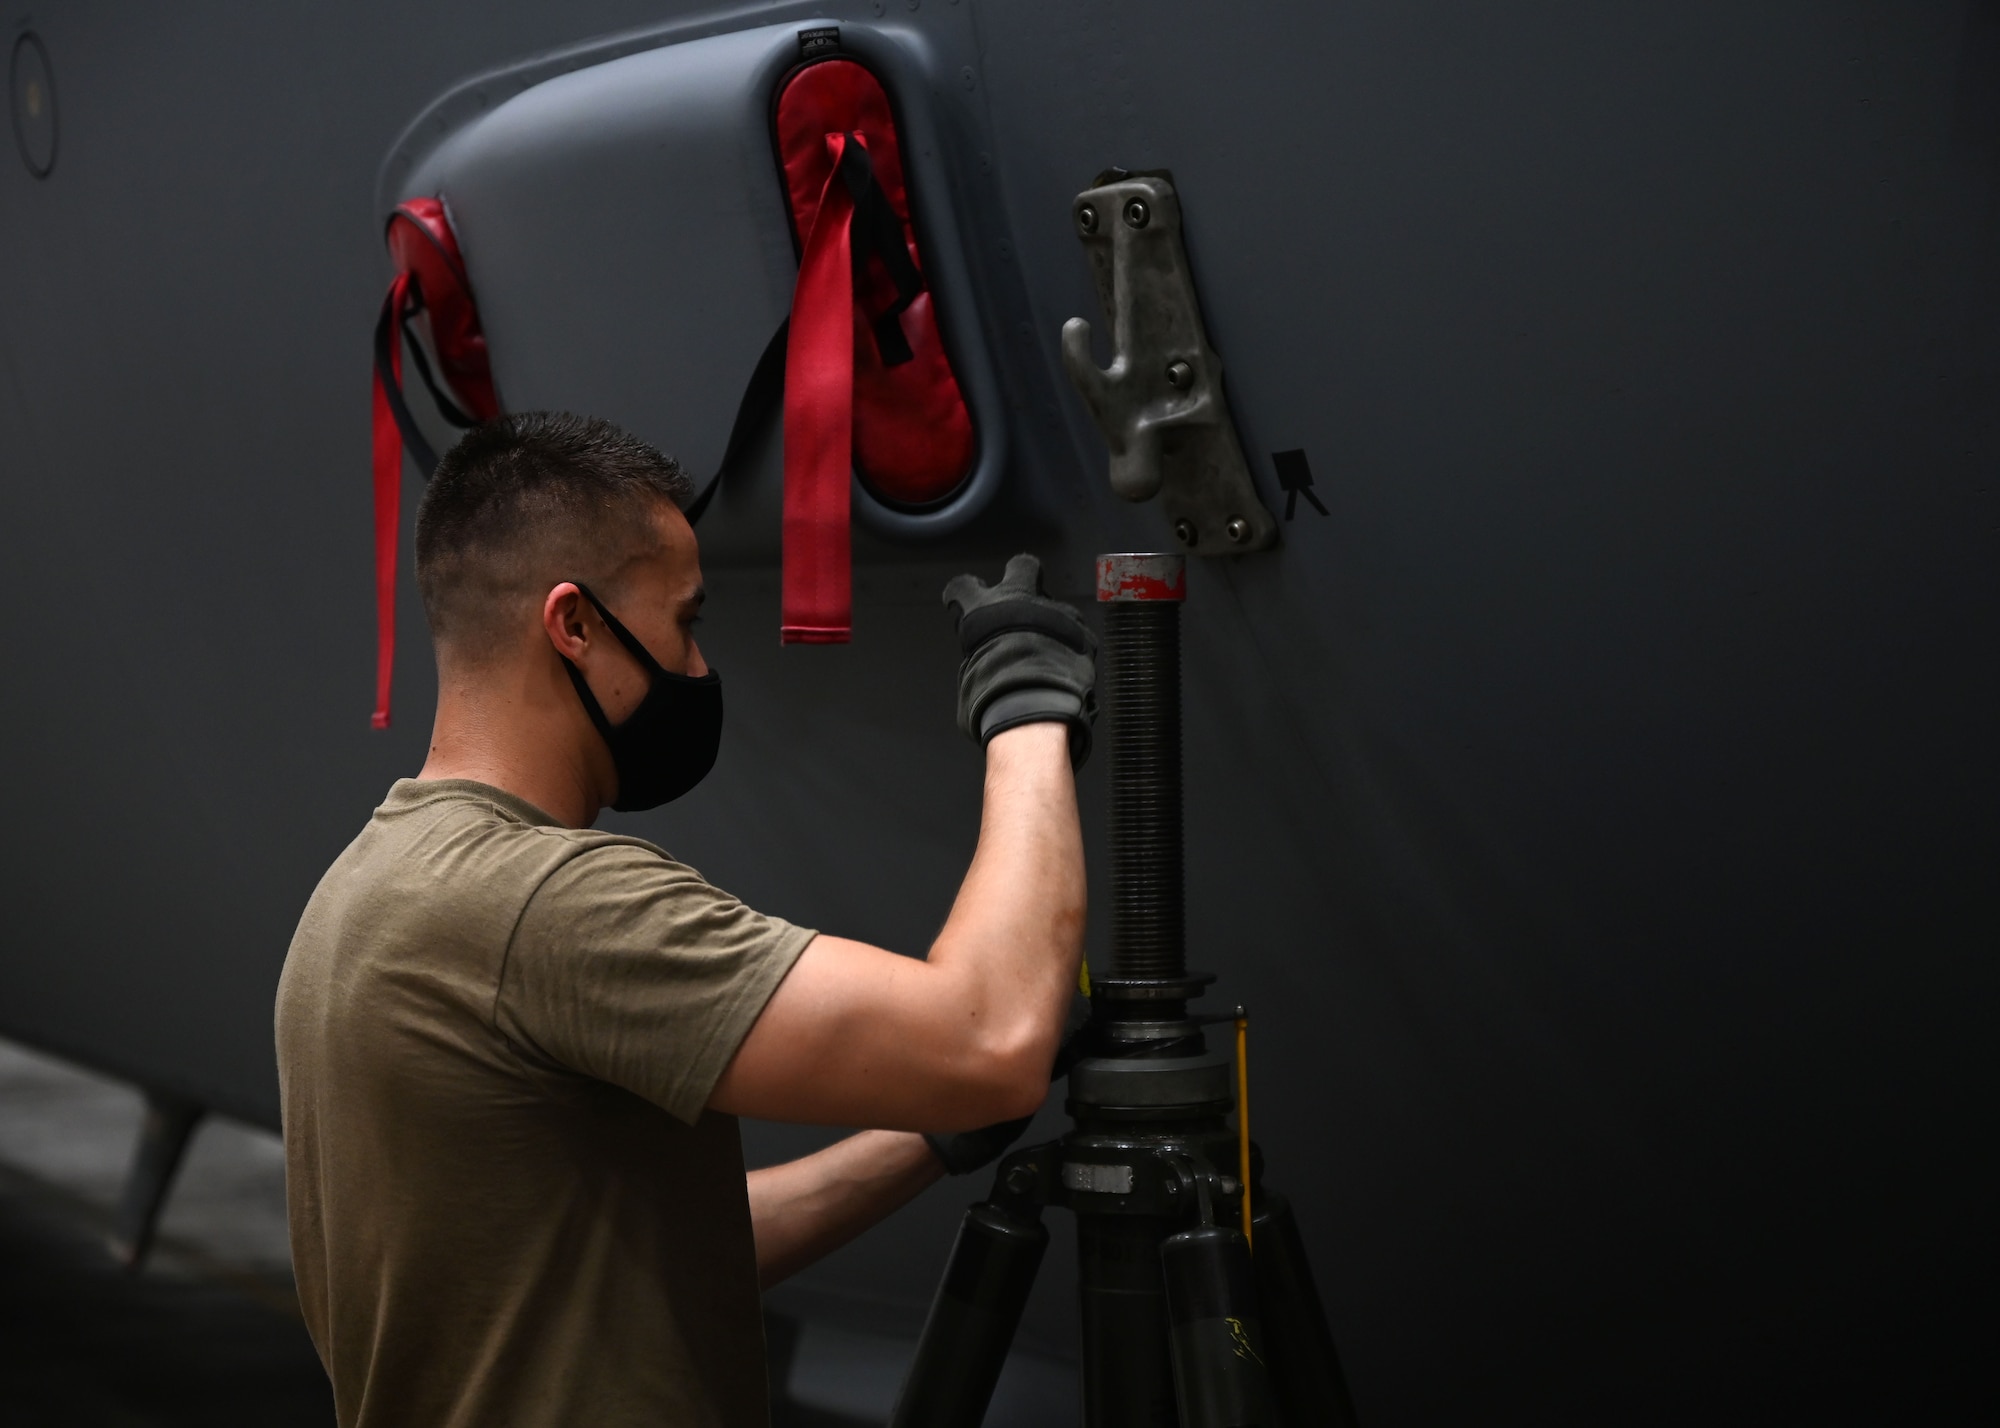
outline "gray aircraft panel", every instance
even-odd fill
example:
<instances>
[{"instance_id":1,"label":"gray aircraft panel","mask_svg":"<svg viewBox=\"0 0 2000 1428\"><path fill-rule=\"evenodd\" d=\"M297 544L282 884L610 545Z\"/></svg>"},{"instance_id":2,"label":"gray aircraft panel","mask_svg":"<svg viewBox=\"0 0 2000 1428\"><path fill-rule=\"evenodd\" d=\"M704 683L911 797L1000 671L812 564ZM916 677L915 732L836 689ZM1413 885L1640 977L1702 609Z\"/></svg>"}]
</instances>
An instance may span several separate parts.
<instances>
[{"instance_id":1,"label":"gray aircraft panel","mask_svg":"<svg viewBox=\"0 0 2000 1428\"><path fill-rule=\"evenodd\" d=\"M1055 334L1071 315L1100 321L1069 202L1105 164L1173 170L1206 319L1260 491L1281 511L1270 452L1303 447L1328 516L1301 502L1272 555L1194 565L1187 619L1190 948L1253 1013L1252 1096L1274 1179L1298 1200L1364 1417L1374 1422L1635 1420L1942 1406L1977 1325L1968 1289L1987 1268L1994 930L1995 522L2000 14L1987 4L1134 5L896 1L885 13L972 72L933 97L1012 450L995 508L943 542L863 542L853 646L779 649L776 571L753 553L717 566L703 644L729 684L730 729L714 776L673 808L626 820L773 913L917 952L942 920L977 825L978 759L949 726L953 650L935 592L946 573L1032 543L1078 599L1096 550L1167 544L1159 514L1108 493L1101 443L1061 377ZM297 908L388 783L420 762L432 692L420 613L405 579L396 727L372 734L365 347L383 283L378 168L411 119L467 78L615 31L640 50L689 6L214 8L173 15L71 5L37 18L61 95L61 151L47 180L0 158L0 433L10 499L0 538L23 632L0 718L14 807L0 848L11 921L0 963L0 1030L274 1124L269 997ZM927 1296L959 1207L984 1187L953 1182L785 1292L801 1309L905 1325ZM715 512L719 540L769 521L775 442ZM1030 1312L1029 1344L1067 1352L1066 1256L1058 1244ZM751 1127L752 1153L776 1156L820 1133ZM769 6L709 14L711 30L807 15ZM1082 786L1101 868L1102 770ZM813 10L875 26L872 4Z\"/></svg>"}]
</instances>

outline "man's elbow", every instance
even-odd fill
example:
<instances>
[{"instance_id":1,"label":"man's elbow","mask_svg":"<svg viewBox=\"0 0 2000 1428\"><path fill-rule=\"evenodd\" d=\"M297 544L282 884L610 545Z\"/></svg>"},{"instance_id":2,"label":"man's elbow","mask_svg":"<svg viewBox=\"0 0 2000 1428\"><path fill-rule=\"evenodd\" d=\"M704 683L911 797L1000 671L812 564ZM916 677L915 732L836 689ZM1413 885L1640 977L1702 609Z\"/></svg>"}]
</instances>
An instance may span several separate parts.
<instances>
[{"instance_id":1,"label":"man's elbow","mask_svg":"<svg viewBox=\"0 0 2000 1428\"><path fill-rule=\"evenodd\" d=\"M1039 1109L1048 1095L1051 1054L1042 1037L1021 1037L990 1047L981 1058L974 1096L979 1106L975 1127L1031 1116Z\"/></svg>"},{"instance_id":2,"label":"man's elbow","mask_svg":"<svg viewBox=\"0 0 2000 1428\"><path fill-rule=\"evenodd\" d=\"M1031 1116L1038 1111L1046 1099L1049 1088L1048 1072L1044 1071L1029 1077L1014 1077L1004 1086L995 1089L995 1113L983 1124L995 1124Z\"/></svg>"}]
</instances>

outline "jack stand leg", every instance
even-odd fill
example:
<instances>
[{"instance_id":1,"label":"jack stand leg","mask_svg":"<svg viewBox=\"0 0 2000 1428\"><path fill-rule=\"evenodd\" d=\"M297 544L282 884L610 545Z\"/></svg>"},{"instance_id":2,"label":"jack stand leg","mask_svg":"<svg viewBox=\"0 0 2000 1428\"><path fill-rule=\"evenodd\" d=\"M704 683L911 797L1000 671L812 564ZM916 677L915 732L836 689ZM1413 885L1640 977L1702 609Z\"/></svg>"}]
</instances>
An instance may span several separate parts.
<instances>
[{"instance_id":1,"label":"jack stand leg","mask_svg":"<svg viewBox=\"0 0 2000 1428\"><path fill-rule=\"evenodd\" d=\"M1177 1227L1174 1221L1146 1216L1078 1214L1077 1225L1082 1332L1083 1428L1174 1428L1177 1422L1166 1283L1160 1245Z\"/></svg>"},{"instance_id":2,"label":"jack stand leg","mask_svg":"<svg viewBox=\"0 0 2000 1428\"><path fill-rule=\"evenodd\" d=\"M1254 1201L1255 1253L1253 1263L1275 1393L1286 1423L1327 1425L1331 1428L1355 1428L1356 1417L1324 1309L1291 1207L1285 1197L1258 1188Z\"/></svg>"},{"instance_id":3,"label":"jack stand leg","mask_svg":"<svg viewBox=\"0 0 2000 1428\"><path fill-rule=\"evenodd\" d=\"M202 1105L162 1092L148 1091L145 1115L116 1218L112 1250L128 1269L137 1271L148 1254L171 1184L194 1132L206 1111Z\"/></svg>"},{"instance_id":4,"label":"jack stand leg","mask_svg":"<svg viewBox=\"0 0 2000 1428\"><path fill-rule=\"evenodd\" d=\"M1171 1319L1174 1376L1181 1428L1263 1428L1274 1423L1267 1352L1258 1307L1249 1245L1238 1230L1205 1224L1169 1237L1162 1247Z\"/></svg>"},{"instance_id":5,"label":"jack stand leg","mask_svg":"<svg viewBox=\"0 0 2000 1428\"><path fill-rule=\"evenodd\" d=\"M891 1428L979 1428L1002 1370L1050 1236L1039 1218L1039 1206L1002 1194L1017 1156L1004 1161L993 1201L968 1208L890 1423Z\"/></svg>"}]
</instances>

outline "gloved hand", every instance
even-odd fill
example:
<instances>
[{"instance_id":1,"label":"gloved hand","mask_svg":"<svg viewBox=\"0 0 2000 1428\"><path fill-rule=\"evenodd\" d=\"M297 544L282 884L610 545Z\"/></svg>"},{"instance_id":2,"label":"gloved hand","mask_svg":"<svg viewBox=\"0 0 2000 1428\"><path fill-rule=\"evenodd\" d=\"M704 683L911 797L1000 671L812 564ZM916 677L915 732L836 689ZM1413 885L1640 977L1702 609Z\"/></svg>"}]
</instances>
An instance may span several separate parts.
<instances>
[{"instance_id":1,"label":"gloved hand","mask_svg":"<svg viewBox=\"0 0 2000 1428\"><path fill-rule=\"evenodd\" d=\"M950 1175L960 1175L977 1170L993 1162L1019 1139L1034 1117L1029 1116L969 1131L947 1134L924 1133L924 1138Z\"/></svg>"},{"instance_id":2,"label":"gloved hand","mask_svg":"<svg viewBox=\"0 0 2000 1428\"><path fill-rule=\"evenodd\" d=\"M953 611L964 657L959 674L958 721L962 730L983 746L995 734L1027 723L1057 721L1068 725L1072 765L1079 768L1088 756L1096 711L1095 690L1097 639L1074 608L1043 593L1039 560L1031 554L1013 556L1000 583L989 587L970 574L957 576L944 587L943 600Z\"/></svg>"}]
</instances>

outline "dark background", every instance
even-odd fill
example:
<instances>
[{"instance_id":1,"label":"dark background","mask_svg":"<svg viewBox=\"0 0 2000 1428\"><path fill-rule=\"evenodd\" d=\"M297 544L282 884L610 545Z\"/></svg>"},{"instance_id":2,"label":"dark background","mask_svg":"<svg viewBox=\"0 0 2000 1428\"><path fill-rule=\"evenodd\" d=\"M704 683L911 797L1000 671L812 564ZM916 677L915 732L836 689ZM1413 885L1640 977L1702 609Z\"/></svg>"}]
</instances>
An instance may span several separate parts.
<instances>
[{"instance_id":1,"label":"dark background","mask_svg":"<svg viewBox=\"0 0 2000 1428\"><path fill-rule=\"evenodd\" d=\"M719 570L704 645L730 684L724 763L694 797L639 825L753 903L809 924L919 952L946 909L976 826L977 762L948 726L952 653L934 598L944 573L1031 539L1076 594L1095 550L1164 543L1157 513L1109 497L1099 448L1054 361L1061 320L1095 311L1068 201L1106 163L1175 171L1208 322L1253 466L1275 506L1268 451L1305 447L1331 515L1301 514L1275 555L1196 567L1187 621L1193 955L1251 1007L1258 1134L1300 1208L1367 1423L1760 1421L1991 1415L1995 887L1995 380L2000 377L2000 8L1988 3L1125 4L888 2L973 74L945 97L981 148L956 160L1001 225L976 228L989 349L1009 388L1016 493L984 529L864 568L852 648L779 651L772 571ZM53 5L33 12L56 71L61 149L45 181L0 153L0 561L16 598L0 722L11 815L0 828L0 1031L274 1124L270 997L297 909L390 781L421 762L429 697L421 618L405 585L398 727L372 735L365 343L385 278L375 168L403 125L443 87L477 70L682 7L593 4ZM973 1187L950 1185L794 1290L809 1311L909 1322ZM1068 1343L1058 1251L1027 1333L1052 1353ZM757 1129L760 1156L810 1142L811 1133Z\"/></svg>"}]
</instances>

